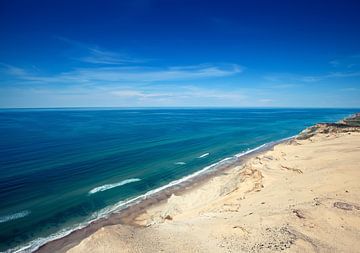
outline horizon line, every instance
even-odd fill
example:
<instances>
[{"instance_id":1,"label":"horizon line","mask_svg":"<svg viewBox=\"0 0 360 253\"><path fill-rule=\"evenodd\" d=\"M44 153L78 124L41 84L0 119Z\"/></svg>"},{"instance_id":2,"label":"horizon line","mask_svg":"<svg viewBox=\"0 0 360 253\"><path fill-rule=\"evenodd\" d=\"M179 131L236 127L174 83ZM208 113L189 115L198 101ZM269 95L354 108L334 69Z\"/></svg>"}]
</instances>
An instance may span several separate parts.
<instances>
[{"instance_id":1,"label":"horizon line","mask_svg":"<svg viewBox=\"0 0 360 253\"><path fill-rule=\"evenodd\" d=\"M68 110L75 109L125 109L123 110L130 109L359 109L360 111L360 107L303 107L289 106L285 107L281 106L163 106L159 107L153 106L155 107L149 106L93 106L66 106L62 107L0 107L0 110L32 110L51 109L55 110L60 109L70 109Z\"/></svg>"}]
</instances>

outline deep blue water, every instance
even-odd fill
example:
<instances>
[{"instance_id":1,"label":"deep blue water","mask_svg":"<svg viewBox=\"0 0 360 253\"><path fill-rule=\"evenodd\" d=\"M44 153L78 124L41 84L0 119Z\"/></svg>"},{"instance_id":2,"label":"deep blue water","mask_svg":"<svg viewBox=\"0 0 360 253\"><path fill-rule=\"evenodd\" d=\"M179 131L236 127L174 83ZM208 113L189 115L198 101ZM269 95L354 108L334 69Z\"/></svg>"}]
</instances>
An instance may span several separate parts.
<instances>
[{"instance_id":1,"label":"deep blue water","mask_svg":"<svg viewBox=\"0 0 360 253\"><path fill-rule=\"evenodd\" d=\"M318 122L329 122L336 121L357 111L352 109L127 109L96 110L92 109L45 109L37 110L26 109L22 110L0 110L0 252L18 247L66 229L95 217L107 207L161 186L201 169L206 166L225 158L268 142L295 135L304 128Z\"/></svg>"}]
</instances>

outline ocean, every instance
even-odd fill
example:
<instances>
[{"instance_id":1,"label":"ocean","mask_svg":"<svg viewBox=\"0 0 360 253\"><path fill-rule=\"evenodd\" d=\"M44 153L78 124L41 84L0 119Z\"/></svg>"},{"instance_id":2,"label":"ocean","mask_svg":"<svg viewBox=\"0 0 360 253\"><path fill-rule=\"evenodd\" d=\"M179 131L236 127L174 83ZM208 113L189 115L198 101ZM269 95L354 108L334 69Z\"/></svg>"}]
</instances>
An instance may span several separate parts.
<instances>
[{"instance_id":1,"label":"ocean","mask_svg":"<svg viewBox=\"0 0 360 253\"><path fill-rule=\"evenodd\" d=\"M124 207L128 200L141 196L199 171L228 157L232 157L270 142L296 135L305 128L319 122L335 122L358 111L354 109L180 109L152 109L83 108L79 109L0 109L0 252L32 251L46 242L65 235L75 229L80 228L92 221Z\"/></svg>"}]
</instances>

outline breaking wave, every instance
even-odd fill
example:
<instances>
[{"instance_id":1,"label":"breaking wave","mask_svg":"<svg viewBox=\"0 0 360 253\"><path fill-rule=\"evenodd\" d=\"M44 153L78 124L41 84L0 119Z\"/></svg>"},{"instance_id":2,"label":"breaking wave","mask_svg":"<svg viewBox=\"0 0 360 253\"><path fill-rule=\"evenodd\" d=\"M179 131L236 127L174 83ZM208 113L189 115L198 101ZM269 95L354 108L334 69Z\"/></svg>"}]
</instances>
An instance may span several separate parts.
<instances>
[{"instance_id":1,"label":"breaking wave","mask_svg":"<svg viewBox=\"0 0 360 253\"><path fill-rule=\"evenodd\" d=\"M205 153L203 154L196 158L202 158L206 157L211 153Z\"/></svg>"},{"instance_id":2,"label":"breaking wave","mask_svg":"<svg viewBox=\"0 0 360 253\"><path fill-rule=\"evenodd\" d=\"M141 179L135 178L130 178L132 179L127 179L117 183L112 184L108 184L104 185L94 188L88 192L90 193L88 194L93 194L99 192L108 190L116 187L123 186L123 185L135 182L141 181Z\"/></svg>"},{"instance_id":3,"label":"breaking wave","mask_svg":"<svg viewBox=\"0 0 360 253\"><path fill-rule=\"evenodd\" d=\"M2 216L0 218L0 223L4 223L9 221L17 219L22 218L30 214L31 212L27 210L23 211L16 213L8 215Z\"/></svg>"},{"instance_id":4,"label":"breaking wave","mask_svg":"<svg viewBox=\"0 0 360 253\"><path fill-rule=\"evenodd\" d=\"M186 165L186 163L181 161L179 162L175 162L175 165Z\"/></svg>"}]
</instances>

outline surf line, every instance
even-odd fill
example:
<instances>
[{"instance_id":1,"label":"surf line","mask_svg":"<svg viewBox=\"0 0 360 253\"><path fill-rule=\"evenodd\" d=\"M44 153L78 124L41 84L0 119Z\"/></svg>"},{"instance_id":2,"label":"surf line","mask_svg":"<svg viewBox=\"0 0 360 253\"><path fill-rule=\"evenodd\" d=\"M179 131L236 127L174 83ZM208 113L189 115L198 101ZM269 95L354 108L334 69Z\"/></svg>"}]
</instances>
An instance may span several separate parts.
<instances>
[{"instance_id":1,"label":"surf line","mask_svg":"<svg viewBox=\"0 0 360 253\"><path fill-rule=\"evenodd\" d=\"M206 157L211 153L205 153L203 154L196 158L202 158Z\"/></svg>"},{"instance_id":2,"label":"surf line","mask_svg":"<svg viewBox=\"0 0 360 253\"><path fill-rule=\"evenodd\" d=\"M27 210L23 211L16 213L0 217L0 223L4 223L9 221L17 219L22 218L30 214L31 212Z\"/></svg>"},{"instance_id":3,"label":"surf line","mask_svg":"<svg viewBox=\"0 0 360 253\"><path fill-rule=\"evenodd\" d=\"M132 179L127 179L117 183L112 184L108 184L104 185L94 188L88 192L90 193L88 194L93 194L99 192L105 191L116 187L123 186L123 185L135 182L141 181L141 179L137 178L130 178Z\"/></svg>"}]
</instances>

